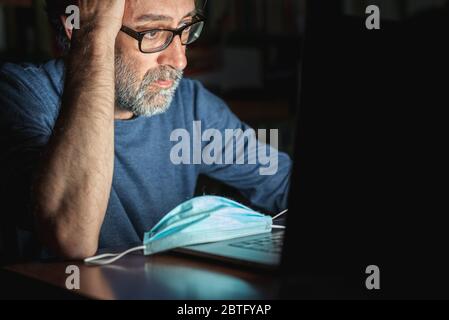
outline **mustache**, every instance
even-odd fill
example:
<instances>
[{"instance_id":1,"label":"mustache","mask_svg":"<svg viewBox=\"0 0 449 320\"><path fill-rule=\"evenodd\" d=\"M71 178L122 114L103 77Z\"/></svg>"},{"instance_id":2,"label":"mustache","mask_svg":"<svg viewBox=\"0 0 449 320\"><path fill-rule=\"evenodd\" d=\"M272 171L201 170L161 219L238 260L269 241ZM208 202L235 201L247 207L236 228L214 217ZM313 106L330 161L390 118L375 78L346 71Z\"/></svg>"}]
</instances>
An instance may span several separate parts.
<instances>
[{"instance_id":1,"label":"mustache","mask_svg":"<svg viewBox=\"0 0 449 320\"><path fill-rule=\"evenodd\" d=\"M143 78L142 85L144 85L145 86L157 81L171 81L169 80L176 82L180 81L183 76L183 71L174 69L170 67L166 66L159 66L161 67L154 68L147 71Z\"/></svg>"}]
</instances>

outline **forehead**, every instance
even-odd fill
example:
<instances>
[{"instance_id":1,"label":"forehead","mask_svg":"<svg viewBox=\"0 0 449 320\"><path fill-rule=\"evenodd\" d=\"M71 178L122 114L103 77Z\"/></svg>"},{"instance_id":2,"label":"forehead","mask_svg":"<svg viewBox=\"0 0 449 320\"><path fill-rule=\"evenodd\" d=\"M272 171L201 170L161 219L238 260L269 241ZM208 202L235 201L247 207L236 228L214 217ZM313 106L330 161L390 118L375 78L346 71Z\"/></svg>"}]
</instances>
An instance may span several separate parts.
<instances>
[{"instance_id":1,"label":"forehead","mask_svg":"<svg viewBox=\"0 0 449 320\"><path fill-rule=\"evenodd\" d=\"M195 0L127 0L126 5L124 19L124 23L134 23L138 21L138 19L145 15L150 15L163 16L171 18L174 22L178 22L187 14L191 12L195 9Z\"/></svg>"}]
</instances>

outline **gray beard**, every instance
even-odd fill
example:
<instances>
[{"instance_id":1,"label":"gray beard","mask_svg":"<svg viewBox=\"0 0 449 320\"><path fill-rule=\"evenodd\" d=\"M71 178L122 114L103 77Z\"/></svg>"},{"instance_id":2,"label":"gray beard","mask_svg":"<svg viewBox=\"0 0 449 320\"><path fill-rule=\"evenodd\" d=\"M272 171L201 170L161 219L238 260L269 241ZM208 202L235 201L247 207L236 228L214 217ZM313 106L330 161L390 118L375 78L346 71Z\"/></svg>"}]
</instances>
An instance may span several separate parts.
<instances>
[{"instance_id":1,"label":"gray beard","mask_svg":"<svg viewBox=\"0 0 449 320\"><path fill-rule=\"evenodd\" d=\"M136 116L150 117L164 113L169 109L174 97L176 91L183 76L183 72L167 66L161 66L147 71L142 81L136 78L136 74L129 64L124 61L121 54L117 52L115 60L116 76L115 82L116 100L117 106L122 109L131 112ZM164 89L154 90L149 86L157 80L167 81L165 80L173 80L174 82L172 87L168 89Z\"/></svg>"}]
</instances>

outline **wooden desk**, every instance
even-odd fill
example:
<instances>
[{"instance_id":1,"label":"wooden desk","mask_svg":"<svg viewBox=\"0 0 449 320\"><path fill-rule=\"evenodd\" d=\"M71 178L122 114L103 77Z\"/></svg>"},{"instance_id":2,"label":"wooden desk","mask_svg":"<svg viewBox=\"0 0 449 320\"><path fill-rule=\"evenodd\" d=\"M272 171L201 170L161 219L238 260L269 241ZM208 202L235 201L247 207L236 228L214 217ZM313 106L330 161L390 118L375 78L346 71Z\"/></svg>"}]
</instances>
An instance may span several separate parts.
<instances>
[{"instance_id":1,"label":"wooden desk","mask_svg":"<svg viewBox=\"0 0 449 320\"><path fill-rule=\"evenodd\" d=\"M56 289L60 289L61 293L68 293L65 284L67 276L65 272L68 265L77 265L80 270L80 290L71 291L76 297L94 299L173 299L177 300L218 299L275 299L278 295L280 286L271 274L251 271L194 258L165 254L147 257L137 253L123 258L112 265L104 266L89 266L79 262L69 262L33 263L14 265L4 268L4 273L20 278L22 283L49 285Z\"/></svg>"}]
</instances>

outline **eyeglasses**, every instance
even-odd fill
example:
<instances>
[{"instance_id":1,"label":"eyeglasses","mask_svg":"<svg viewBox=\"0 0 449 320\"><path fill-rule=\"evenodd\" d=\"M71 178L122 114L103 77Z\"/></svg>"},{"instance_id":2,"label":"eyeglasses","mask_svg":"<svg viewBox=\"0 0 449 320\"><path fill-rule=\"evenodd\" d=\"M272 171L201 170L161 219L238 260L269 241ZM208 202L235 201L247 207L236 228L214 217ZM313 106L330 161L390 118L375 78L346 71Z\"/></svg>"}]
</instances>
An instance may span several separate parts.
<instances>
[{"instance_id":1,"label":"eyeglasses","mask_svg":"<svg viewBox=\"0 0 449 320\"><path fill-rule=\"evenodd\" d=\"M198 15L193 17L193 21L177 29L154 29L141 32L138 32L122 25L121 31L139 41L139 48L142 53L150 54L162 51L169 47L176 35L180 37L182 45L189 45L196 41L200 36L203 30L205 23L205 17Z\"/></svg>"}]
</instances>

